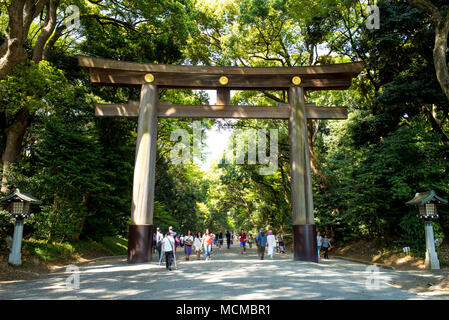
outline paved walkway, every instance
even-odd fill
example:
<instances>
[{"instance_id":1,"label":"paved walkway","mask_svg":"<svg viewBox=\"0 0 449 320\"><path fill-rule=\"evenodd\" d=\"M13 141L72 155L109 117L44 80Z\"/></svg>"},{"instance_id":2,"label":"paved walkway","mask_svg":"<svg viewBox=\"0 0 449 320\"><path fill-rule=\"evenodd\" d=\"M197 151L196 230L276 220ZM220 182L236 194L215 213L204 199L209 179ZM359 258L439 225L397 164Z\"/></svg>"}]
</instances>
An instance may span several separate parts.
<instances>
[{"instance_id":1,"label":"paved walkway","mask_svg":"<svg viewBox=\"0 0 449 320\"><path fill-rule=\"evenodd\" d=\"M318 264L294 261L290 255L276 255L274 260L258 260L256 252L254 248L245 255L240 255L238 247L229 249L214 249L211 261L184 261L183 251L178 251L178 259L177 270L167 271L163 264L160 268L156 260L150 263L134 265L128 265L124 257L120 257L79 265L80 288L75 290L66 288L66 281L69 275L63 271L53 273L37 279L0 283L0 299L171 299L204 300L215 299L219 300L230 299L307 299L366 300L391 299L395 300L416 299L438 299L424 295L420 295L393 287L388 284L395 280L412 276L410 274L380 269L378 290L369 290L366 286L367 277L371 274L366 271L367 265L336 259L327 260Z\"/></svg>"}]
</instances>

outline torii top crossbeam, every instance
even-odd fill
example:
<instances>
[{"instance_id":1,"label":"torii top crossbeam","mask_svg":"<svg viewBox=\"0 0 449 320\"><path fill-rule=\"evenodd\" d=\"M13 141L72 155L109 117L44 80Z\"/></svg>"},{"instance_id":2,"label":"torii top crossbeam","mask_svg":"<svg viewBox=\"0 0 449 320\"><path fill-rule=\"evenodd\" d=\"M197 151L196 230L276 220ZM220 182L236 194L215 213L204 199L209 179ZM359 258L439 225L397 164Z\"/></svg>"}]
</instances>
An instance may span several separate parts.
<instances>
[{"instance_id":1,"label":"torii top crossbeam","mask_svg":"<svg viewBox=\"0 0 449 320\"><path fill-rule=\"evenodd\" d=\"M91 80L94 84L127 87L139 87L146 82L145 77L149 72L154 76L153 83L161 88L217 89L222 88L233 90L286 90L293 86L292 77L298 76L301 80L300 86L305 90L346 90L351 86L352 78L361 72L362 66L361 62L327 65L299 67L236 67L202 66L170 65L128 62L92 57L78 56L79 65L89 69ZM219 82L220 76L225 76L228 81L224 84Z\"/></svg>"}]
</instances>

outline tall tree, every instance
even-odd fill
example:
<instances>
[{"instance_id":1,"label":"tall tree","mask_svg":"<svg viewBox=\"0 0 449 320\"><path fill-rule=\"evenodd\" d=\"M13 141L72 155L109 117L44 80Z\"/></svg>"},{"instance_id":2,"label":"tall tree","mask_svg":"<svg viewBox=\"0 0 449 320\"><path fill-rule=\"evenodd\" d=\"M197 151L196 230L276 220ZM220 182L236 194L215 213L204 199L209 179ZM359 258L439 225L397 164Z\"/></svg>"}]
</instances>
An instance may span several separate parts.
<instances>
[{"instance_id":1,"label":"tall tree","mask_svg":"<svg viewBox=\"0 0 449 320\"><path fill-rule=\"evenodd\" d=\"M449 98L449 66L447 62L448 39L449 31L449 6L446 2L438 1L442 5L438 6L427 0L409 0L409 3L413 6L423 11L427 12L430 16L430 18L434 25L435 34L435 38L433 51L434 65L437 77L441 87L448 100Z\"/></svg>"},{"instance_id":2,"label":"tall tree","mask_svg":"<svg viewBox=\"0 0 449 320\"><path fill-rule=\"evenodd\" d=\"M180 50L193 26L190 22L189 16L192 9L189 1L164 1L160 0L122 1L109 0L101 1L80 0L73 3L79 8L80 29L73 28L66 22L71 12L66 9L73 2L61 0L9 0L0 2L0 10L7 13L0 22L0 81L8 81L8 75L22 62L32 62L37 65L43 60L60 56L62 52L73 51L73 47L81 46L84 53L140 61L178 62L181 58ZM10 164L16 162L22 149L23 137L32 122L36 109L22 103L19 108L6 105L3 100L0 104L0 145L2 165L2 179L1 192L8 192L7 180ZM91 40L91 44L81 41L73 41L78 36L83 36ZM135 43L126 43L123 39L132 39ZM55 55L54 50L59 51Z\"/></svg>"}]
</instances>

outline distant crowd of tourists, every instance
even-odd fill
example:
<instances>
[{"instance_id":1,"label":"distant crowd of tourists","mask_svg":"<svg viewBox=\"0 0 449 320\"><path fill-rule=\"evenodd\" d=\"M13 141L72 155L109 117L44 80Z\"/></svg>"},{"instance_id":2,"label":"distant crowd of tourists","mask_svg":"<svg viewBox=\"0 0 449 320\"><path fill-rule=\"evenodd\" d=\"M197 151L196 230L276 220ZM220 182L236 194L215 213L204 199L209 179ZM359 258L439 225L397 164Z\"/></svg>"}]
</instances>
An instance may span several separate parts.
<instances>
[{"instance_id":1,"label":"distant crowd of tourists","mask_svg":"<svg viewBox=\"0 0 449 320\"><path fill-rule=\"evenodd\" d=\"M264 228L260 228L258 233L254 238L251 234L247 235L242 229L239 237L241 252L242 255L246 253L246 244L248 243L249 248L252 248L253 243L255 242L257 249L259 259L263 260L264 258L265 250L267 247L268 251L267 253L273 260L275 251L282 253L285 253L285 247L282 233L280 232L275 236L272 231L273 230L268 230L268 233L265 232Z\"/></svg>"},{"instance_id":2,"label":"distant crowd of tourists","mask_svg":"<svg viewBox=\"0 0 449 320\"><path fill-rule=\"evenodd\" d=\"M267 253L273 260L275 252L285 253L285 248L283 235L280 231L275 237L271 229L266 233L262 227L254 238L252 234L248 235L243 229L239 234L226 231L225 235L222 232L215 234L207 228L203 235L200 231L194 236L189 229L186 235L176 233L170 225L168 231L164 235L158 227L153 240L153 247L158 252L159 262L165 255L166 267L168 270L172 270L172 266L175 260L176 249L179 247L184 247L185 261L189 261L193 253L197 259L201 259L201 253L204 252L205 260L207 261L211 260L212 244L220 249L223 247L225 237L228 250L234 242L239 242L242 255L246 253L247 243L250 249L255 242L259 259L264 260L265 251L267 248Z\"/></svg>"}]
</instances>

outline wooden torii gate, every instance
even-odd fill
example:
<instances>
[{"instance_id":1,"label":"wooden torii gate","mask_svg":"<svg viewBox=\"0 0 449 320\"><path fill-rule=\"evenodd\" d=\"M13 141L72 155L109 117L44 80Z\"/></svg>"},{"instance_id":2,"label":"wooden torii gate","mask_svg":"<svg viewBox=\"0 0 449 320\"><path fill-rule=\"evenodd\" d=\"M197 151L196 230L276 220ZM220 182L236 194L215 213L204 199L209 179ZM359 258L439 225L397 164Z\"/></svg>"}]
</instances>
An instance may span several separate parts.
<instances>
[{"instance_id":1,"label":"wooden torii gate","mask_svg":"<svg viewBox=\"0 0 449 320\"><path fill-rule=\"evenodd\" d=\"M308 90L346 90L351 86L353 78L361 72L362 66L361 62L341 64L301 67L261 67L257 68L237 67L196 66L149 64L119 61L82 56L78 56L79 66L89 69L91 82L98 85L141 88L140 102L130 102L126 104L97 104L94 111L98 117L138 117L138 129L133 186L133 194L128 245L128 263L138 263L151 261L152 254L156 143L157 137L157 118L237 118L284 119L289 121L290 158L293 222L293 237L294 259L299 260L317 262L317 250L307 133L307 121L313 119L347 119L347 109L339 107L319 107L312 103L306 103L304 92ZM217 89L217 104L197 106L189 105L174 105L158 102L158 88L187 89ZM290 104L281 106L240 106L230 105L230 90L288 90Z\"/></svg>"}]
</instances>

